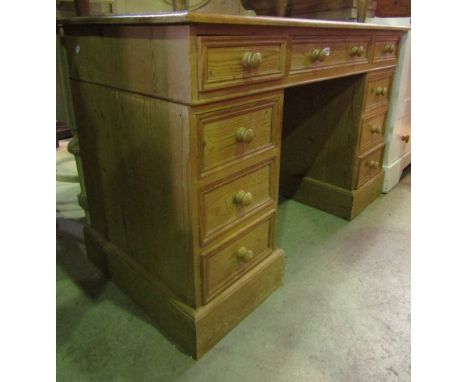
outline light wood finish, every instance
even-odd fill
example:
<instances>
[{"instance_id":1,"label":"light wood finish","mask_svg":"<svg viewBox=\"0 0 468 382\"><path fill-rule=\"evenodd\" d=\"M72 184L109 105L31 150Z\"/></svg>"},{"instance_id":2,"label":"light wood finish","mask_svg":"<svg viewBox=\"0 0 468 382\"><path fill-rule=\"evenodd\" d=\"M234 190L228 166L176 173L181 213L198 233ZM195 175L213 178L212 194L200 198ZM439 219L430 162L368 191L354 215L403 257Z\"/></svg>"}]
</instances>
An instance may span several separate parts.
<instances>
[{"instance_id":1,"label":"light wood finish","mask_svg":"<svg viewBox=\"0 0 468 382\"><path fill-rule=\"evenodd\" d=\"M274 179L275 170L273 160L251 169L246 170L232 178L228 178L221 184L215 184L211 187L200 191L200 221L201 239L203 245L225 229L230 229L233 224L239 224L246 218L260 209L271 205L276 202Z\"/></svg>"},{"instance_id":2,"label":"light wood finish","mask_svg":"<svg viewBox=\"0 0 468 382\"><path fill-rule=\"evenodd\" d=\"M330 213L339 217L346 219L350 219L350 213L353 203L353 191L335 186L331 184L320 181L307 176L299 178L295 183L281 183L281 194L303 203Z\"/></svg>"},{"instance_id":3,"label":"light wood finish","mask_svg":"<svg viewBox=\"0 0 468 382\"><path fill-rule=\"evenodd\" d=\"M107 239L129 255L148 272L165 283L185 302L194 304L195 299L191 236L188 172L189 157L188 107L96 85L72 81L72 90L80 136L80 144L87 187L90 216L93 227Z\"/></svg>"},{"instance_id":4,"label":"light wood finish","mask_svg":"<svg viewBox=\"0 0 468 382\"><path fill-rule=\"evenodd\" d=\"M374 146L378 144L383 143L384 139L385 129L387 116L386 109L381 109L367 115L362 121L359 140L358 148L358 152L362 153Z\"/></svg>"},{"instance_id":5,"label":"light wood finish","mask_svg":"<svg viewBox=\"0 0 468 382\"><path fill-rule=\"evenodd\" d=\"M353 191L361 187L380 172L384 147L383 138L386 119L386 107L391 90L392 70L384 70L365 75L355 76L288 89L285 93L284 118L287 123L283 127L280 191L284 195L348 219L354 218L363 208L355 208ZM368 203L374 200L375 193L362 193L369 196ZM375 91L379 89L386 89L385 93L377 96ZM362 207L364 201L362 196L360 202Z\"/></svg>"},{"instance_id":6,"label":"light wood finish","mask_svg":"<svg viewBox=\"0 0 468 382\"><path fill-rule=\"evenodd\" d=\"M94 26L89 26L86 33L80 33L80 29L70 28L64 38L64 44L66 48L70 65L70 75L72 79L94 83L120 89L149 95L184 103L188 103L191 98L192 89L197 86L192 85L190 61L185 58L190 57L190 31L188 26L165 26L157 28L129 26L125 25L117 28ZM166 70L176 64L178 70ZM158 53L164 51L164 56Z\"/></svg>"},{"instance_id":7,"label":"light wood finish","mask_svg":"<svg viewBox=\"0 0 468 382\"><path fill-rule=\"evenodd\" d=\"M313 38L309 37L303 38L297 38L293 41L292 46L291 72L310 70L315 70L328 67L341 66L349 64L353 65L367 63L370 61L370 57L369 47L371 43L371 35L366 36L349 38L340 37L332 38Z\"/></svg>"},{"instance_id":8,"label":"light wood finish","mask_svg":"<svg viewBox=\"0 0 468 382\"><path fill-rule=\"evenodd\" d=\"M284 252L276 246L276 215L281 170L281 183L287 194L348 219L352 218L374 199L381 180L378 164L366 182L361 182L360 164L381 142L362 138L362 122L386 113L386 105L374 101L366 90L370 84L391 81L393 61L374 62L376 39L381 37L399 39L404 29L311 21L182 13L147 16L128 16L74 19L64 22L64 40L70 63L70 73L86 181L91 222L85 231L89 257L135 299L178 344L198 358L281 284ZM293 46L303 40L320 48L317 68L298 69ZM333 43L332 55L324 57L320 51ZM366 141L366 151L360 151L359 140Z\"/></svg>"},{"instance_id":9,"label":"light wood finish","mask_svg":"<svg viewBox=\"0 0 468 382\"><path fill-rule=\"evenodd\" d=\"M286 39L261 39L257 37L237 39L233 37L219 36L221 37L205 37L199 38L199 91L205 91L235 86L247 83L272 80L282 78L286 73Z\"/></svg>"},{"instance_id":10,"label":"light wood finish","mask_svg":"<svg viewBox=\"0 0 468 382\"><path fill-rule=\"evenodd\" d=\"M384 72L379 72L369 75L366 88L366 95L365 99L364 108L365 112L368 112L374 109L382 107L388 107L390 95L392 79L392 72L382 71Z\"/></svg>"},{"instance_id":11,"label":"light wood finish","mask_svg":"<svg viewBox=\"0 0 468 382\"><path fill-rule=\"evenodd\" d=\"M399 38L389 35L391 36L381 36L377 37L375 43L374 62L390 62L395 63L398 56L399 48Z\"/></svg>"},{"instance_id":12,"label":"light wood finish","mask_svg":"<svg viewBox=\"0 0 468 382\"><path fill-rule=\"evenodd\" d=\"M198 357L202 355L212 347L225 335L247 315L259 305L276 289L282 284L284 268L284 252L280 249L276 249L261 262L243 277L224 291L209 303L200 309L196 316L197 348L197 353Z\"/></svg>"},{"instance_id":13,"label":"light wood finish","mask_svg":"<svg viewBox=\"0 0 468 382\"><path fill-rule=\"evenodd\" d=\"M289 187L300 182L302 177L306 176L341 188L351 190L354 185L355 170L353 164L356 154L356 147L360 122L365 76L352 76L325 82L321 82L299 87L290 88L285 91L283 136L282 141L282 153L280 169L280 188ZM282 192L287 196L293 196L288 192Z\"/></svg>"},{"instance_id":14,"label":"light wood finish","mask_svg":"<svg viewBox=\"0 0 468 382\"><path fill-rule=\"evenodd\" d=\"M202 255L202 268L204 291L204 302L206 303L250 269L261 260L272 252L274 247L272 231L274 227L274 216L256 223L256 225L242 228L241 235L226 242L223 242Z\"/></svg>"},{"instance_id":15,"label":"light wood finish","mask_svg":"<svg viewBox=\"0 0 468 382\"><path fill-rule=\"evenodd\" d=\"M298 201L342 218L348 220L352 220L357 216L371 203L380 196L383 180L383 172L381 171L374 177L357 189L349 190L338 187L307 177L302 178L299 184L289 188L289 195Z\"/></svg>"},{"instance_id":16,"label":"light wood finish","mask_svg":"<svg viewBox=\"0 0 468 382\"><path fill-rule=\"evenodd\" d=\"M278 248L270 254L257 266L201 308L197 310L181 302L166 286L151 275L127 254L105 239L91 227L86 226L84 230L88 255L104 274L111 278L120 287L137 303L145 308L146 313L158 324L183 351L188 353L197 359L203 355L212 347L244 317L258 306L276 289L281 285L284 269L284 252Z\"/></svg>"},{"instance_id":17,"label":"light wood finish","mask_svg":"<svg viewBox=\"0 0 468 382\"><path fill-rule=\"evenodd\" d=\"M382 160L383 156L384 146L380 145L377 149L374 149L370 152L365 154L359 158L359 168L356 183L357 184L356 188L358 188L368 181L370 179L380 173L382 165Z\"/></svg>"},{"instance_id":18,"label":"light wood finish","mask_svg":"<svg viewBox=\"0 0 468 382\"><path fill-rule=\"evenodd\" d=\"M111 278L120 287L136 302L145 308L146 313L171 336L174 341L186 351L193 355L197 356L197 340L195 324L195 310L185 304L181 303L178 297L160 281L148 272L127 253L121 250L111 242L107 240L97 231L87 225L84 230L87 253L89 257L105 275Z\"/></svg>"},{"instance_id":19,"label":"light wood finish","mask_svg":"<svg viewBox=\"0 0 468 382\"><path fill-rule=\"evenodd\" d=\"M352 192L353 194L353 205L350 213L349 220L353 219L357 216L371 203L378 198L382 191L382 187L384 175L382 171L380 171L362 186Z\"/></svg>"},{"instance_id":20,"label":"light wood finish","mask_svg":"<svg viewBox=\"0 0 468 382\"><path fill-rule=\"evenodd\" d=\"M241 105L209 112L201 112L196 114L198 140L199 144L198 150L200 161L199 173L202 178L220 166L234 162L259 152L270 149L277 145L277 133L279 129L277 114L282 102L281 98L276 96L258 99L253 102Z\"/></svg>"}]
</instances>

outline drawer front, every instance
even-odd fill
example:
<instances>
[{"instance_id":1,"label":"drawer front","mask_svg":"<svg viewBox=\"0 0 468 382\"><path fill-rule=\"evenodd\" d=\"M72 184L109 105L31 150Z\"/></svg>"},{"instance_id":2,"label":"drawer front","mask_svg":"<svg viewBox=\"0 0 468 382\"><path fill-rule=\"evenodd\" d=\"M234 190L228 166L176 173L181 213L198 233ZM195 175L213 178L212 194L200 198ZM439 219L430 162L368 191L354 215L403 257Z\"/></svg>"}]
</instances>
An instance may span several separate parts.
<instances>
[{"instance_id":1,"label":"drawer front","mask_svg":"<svg viewBox=\"0 0 468 382\"><path fill-rule=\"evenodd\" d=\"M274 189L275 180L274 162L270 161L261 165L245 171L220 183L202 190L200 194L200 223L201 245L204 245L218 234L247 218L266 205L273 205L276 198L276 193Z\"/></svg>"},{"instance_id":2,"label":"drawer front","mask_svg":"<svg viewBox=\"0 0 468 382\"><path fill-rule=\"evenodd\" d=\"M375 77L367 81L364 110L367 111L380 107L384 107L388 106L390 96L392 79L392 75L387 75L380 77Z\"/></svg>"},{"instance_id":3,"label":"drawer front","mask_svg":"<svg viewBox=\"0 0 468 382\"><path fill-rule=\"evenodd\" d=\"M375 42L374 55L373 62L394 61L398 58L399 45L399 36L377 36Z\"/></svg>"},{"instance_id":4,"label":"drawer front","mask_svg":"<svg viewBox=\"0 0 468 382\"><path fill-rule=\"evenodd\" d=\"M382 161L384 149L385 146L382 146L375 150L364 156L359 158L359 166L357 180L356 184L356 188L358 188L372 178L380 173L382 165Z\"/></svg>"},{"instance_id":5,"label":"drawer front","mask_svg":"<svg viewBox=\"0 0 468 382\"><path fill-rule=\"evenodd\" d=\"M388 149L388 154L386 159L386 163L392 163L399 159L411 150L411 115L407 115L396 122Z\"/></svg>"},{"instance_id":6,"label":"drawer front","mask_svg":"<svg viewBox=\"0 0 468 382\"><path fill-rule=\"evenodd\" d=\"M243 275L256 264L273 251L273 233L274 227L272 218L257 224L255 227L244 230L242 234L229 241L222 244L215 249L208 253L202 254L201 260L203 285L203 299L205 304Z\"/></svg>"},{"instance_id":7,"label":"drawer front","mask_svg":"<svg viewBox=\"0 0 468 382\"><path fill-rule=\"evenodd\" d=\"M203 177L206 173L260 151L266 150L275 146L278 127L279 98L277 97L235 107L197 115L199 162L199 175Z\"/></svg>"},{"instance_id":8,"label":"drawer front","mask_svg":"<svg viewBox=\"0 0 468 382\"><path fill-rule=\"evenodd\" d=\"M330 39L316 38L318 39L308 38L299 38L294 40L292 45L291 72L300 72L332 67L339 65L341 66L346 65L364 64L369 62L369 55L370 37L365 36L360 38L346 39L340 38Z\"/></svg>"},{"instance_id":9,"label":"drawer front","mask_svg":"<svg viewBox=\"0 0 468 382\"><path fill-rule=\"evenodd\" d=\"M378 144L383 143L384 139L385 129L387 114L386 112L381 112L381 113L367 117L362 120L359 140L358 151L361 152L369 149L374 146Z\"/></svg>"},{"instance_id":10,"label":"drawer front","mask_svg":"<svg viewBox=\"0 0 468 382\"><path fill-rule=\"evenodd\" d=\"M286 70L286 39L241 38L237 39L230 37L199 37L199 91L208 91L257 82L279 79L285 76Z\"/></svg>"}]
</instances>

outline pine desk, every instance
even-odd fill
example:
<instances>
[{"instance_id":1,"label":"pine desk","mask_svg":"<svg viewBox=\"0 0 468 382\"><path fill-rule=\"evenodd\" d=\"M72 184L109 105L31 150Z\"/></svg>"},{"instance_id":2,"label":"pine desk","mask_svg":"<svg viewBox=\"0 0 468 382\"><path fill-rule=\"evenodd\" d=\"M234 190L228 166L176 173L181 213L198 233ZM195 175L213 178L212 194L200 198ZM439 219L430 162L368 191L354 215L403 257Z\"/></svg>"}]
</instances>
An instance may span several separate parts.
<instances>
[{"instance_id":1,"label":"pine desk","mask_svg":"<svg viewBox=\"0 0 468 382\"><path fill-rule=\"evenodd\" d=\"M278 192L350 220L376 198L381 189L385 123L394 69L397 63L400 38L407 28L351 23L278 18L216 15L180 12L168 14L88 17L63 20L63 41L68 57L72 92L91 223L84 228L89 257L150 314L159 325L176 343L196 357L200 357L281 284L284 264L283 251L275 245Z\"/></svg>"}]
</instances>

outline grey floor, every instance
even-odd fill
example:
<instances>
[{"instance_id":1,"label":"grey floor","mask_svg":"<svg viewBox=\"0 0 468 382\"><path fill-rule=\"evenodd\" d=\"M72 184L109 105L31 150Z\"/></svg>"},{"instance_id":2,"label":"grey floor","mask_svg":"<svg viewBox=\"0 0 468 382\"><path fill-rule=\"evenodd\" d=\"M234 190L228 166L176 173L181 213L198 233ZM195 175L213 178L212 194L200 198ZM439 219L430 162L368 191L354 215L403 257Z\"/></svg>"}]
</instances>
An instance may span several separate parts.
<instances>
[{"instance_id":1,"label":"grey floor","mask_svg":"<svg viewBox=\"0 0 468 382\"><path fill-rule=\"evenodd\" d=\"M295 381L343 381L410 381L410 173L389 194L383 195L354 220L349 222L291 200L282 200L279 210L279 244L286 252L286 267L284 285L243 321L198 362L180 351L154 326L145 313L111 282L104 279L86 258L82 235L83 215L75 200L77 185L57 182L57 334L57 381L215 381L230 382Z\"/></svg>"}]
</instances>

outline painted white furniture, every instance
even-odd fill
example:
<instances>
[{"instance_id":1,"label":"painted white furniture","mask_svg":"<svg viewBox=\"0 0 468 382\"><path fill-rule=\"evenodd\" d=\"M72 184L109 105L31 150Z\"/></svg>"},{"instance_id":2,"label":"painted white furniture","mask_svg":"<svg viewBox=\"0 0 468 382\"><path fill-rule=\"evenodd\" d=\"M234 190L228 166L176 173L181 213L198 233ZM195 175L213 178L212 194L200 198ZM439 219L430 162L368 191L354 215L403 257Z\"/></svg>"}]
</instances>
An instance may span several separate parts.
<instances>
[{"instance_id":1,"label":"painted white furniture","mask_svg":"<svg viewBox=\"0 0 468 382\"><path fill-rule=\"evenodd\" d=\"M411 56L411 31L402 37L400 47L400 59L395 73L392 95L390 102L385 138L386 144L386 148L383 161L384 179L382 192L387 193L398 184L403 171L411 162ZM410 26L410 18L368 18L365 22L388 25L401 25Z\"/></svg>"}]
</instances>

